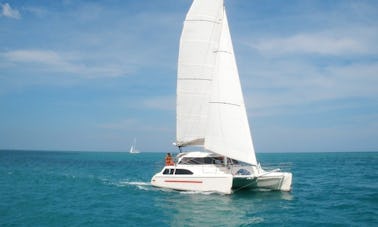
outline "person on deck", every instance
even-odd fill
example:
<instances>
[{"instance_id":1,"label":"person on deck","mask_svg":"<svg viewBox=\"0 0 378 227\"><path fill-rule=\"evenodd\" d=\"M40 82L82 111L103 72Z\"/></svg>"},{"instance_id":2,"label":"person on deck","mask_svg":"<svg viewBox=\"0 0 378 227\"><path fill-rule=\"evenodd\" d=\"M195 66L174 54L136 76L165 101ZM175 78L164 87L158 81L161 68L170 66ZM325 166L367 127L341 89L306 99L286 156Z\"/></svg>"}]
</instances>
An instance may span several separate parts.
<instances>
[{"instance_id":1,"label":"person on deck","mask_svg":"<svg viewBox=\"0 0 378 227\"><path fill-rule=\"evenodd\" d=\"M174 165L174 162L172 157L170 153L167 153L166 157L165 158L165 164L166 166L170 166Z\"/></svg>"}]
</instances>

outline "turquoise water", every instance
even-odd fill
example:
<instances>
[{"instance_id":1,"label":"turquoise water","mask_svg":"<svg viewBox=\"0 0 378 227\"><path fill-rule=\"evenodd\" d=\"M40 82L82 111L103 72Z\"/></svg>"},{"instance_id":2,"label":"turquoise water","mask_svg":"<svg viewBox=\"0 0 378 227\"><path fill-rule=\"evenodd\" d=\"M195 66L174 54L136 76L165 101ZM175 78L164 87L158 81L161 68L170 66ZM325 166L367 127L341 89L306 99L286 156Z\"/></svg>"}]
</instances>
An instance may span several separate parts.
<instances>
[{"instance_id":1,"label":"turquoise water","mask_svg":"<svg viewBox=\"0 0 378 227\"><path fill-rule=\"evenodd\" d=\"M292 193L246 191L227 195L161 190L153 187L148 183L153 174L161 169L164 157L163 153L143 153L135 155L124 153L92 152L48 152L26 151L0 151L0 226L174 226L248 226L252 225L269 226L378 226L378 152L360 153L296 153L256 154L263 166L280 166L294 174Z\"/></svg>"}]
</instances>

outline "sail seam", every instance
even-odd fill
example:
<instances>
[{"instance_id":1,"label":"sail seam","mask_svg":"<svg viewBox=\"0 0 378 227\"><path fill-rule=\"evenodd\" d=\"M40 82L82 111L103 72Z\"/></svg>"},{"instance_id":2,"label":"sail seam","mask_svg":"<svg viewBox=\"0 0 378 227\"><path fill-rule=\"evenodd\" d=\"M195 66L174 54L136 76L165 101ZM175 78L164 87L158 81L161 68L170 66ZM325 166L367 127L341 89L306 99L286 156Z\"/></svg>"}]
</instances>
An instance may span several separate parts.
<instances>
[{"instance_id":1,"label":"sail seam","mask_svg":"<svg viewBox=\"0 0 378 227\"><path fill-rule=\"evenodd\" d=\"M213 52L216 53L221 53L232 54L232 52L225 50L217 50Z\"/></svg>"},{"instance_id":2,"label":"sail seam","mask_svg":"<svg viewBox=\"0 0 378 227\"><path fill-rule=\"evenodd\" d=\"M200 21L204 22L207 22L217 24L221 24L221 23L215 20L211 20L201 19L189 19L185 20L185 22L199 21L202 22Z\"/></svg>"},{"instance_id":3,"label":"sail seam","mask_svg":"<svg viewBox=\"0 0 378 227\"><path fill-rule=\"evenodd\" d=\"M211 104L222 104L226 105L239 106L240 108L241 105L233 103L225 102L216 102L212 101L208 103Z\"/></svg>"}]
</instances>

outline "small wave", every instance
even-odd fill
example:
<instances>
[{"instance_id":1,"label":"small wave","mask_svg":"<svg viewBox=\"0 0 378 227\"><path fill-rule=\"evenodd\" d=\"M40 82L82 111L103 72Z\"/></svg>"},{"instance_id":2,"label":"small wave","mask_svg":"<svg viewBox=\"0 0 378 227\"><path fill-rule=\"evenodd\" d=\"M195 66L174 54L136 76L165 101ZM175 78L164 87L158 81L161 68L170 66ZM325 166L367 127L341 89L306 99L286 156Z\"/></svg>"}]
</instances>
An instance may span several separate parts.
<instances>
[{"instance_id":1,"label":"small wave","mask_svg":"<svg viewBox=\"0 0 378 227\"><path fill-rule=\"evenodd\" d=\"M119 184L124 185L128 185L143 186L149 186L152 184L148 182L144 182L130 181L120 181Z\"/></svg>"},{"instance_id":2,"label":"small wave","mask_svg":"<svg viewBox=\"0 0 378 227\"><path fill-rule=\"evenodd\" d=\"M71 179L75 179L79 177L76 176L71 174L65 173L61 174L63 175L57 175L59 176L63 176L64 178ZM57 174L51 173L48 174L56 175Z\"/></svg>"},{"instance_id":3,"label":"small wave","mask_svg":"<svg viewBox=\"0 0 378 227\"><path fill-rule=\"evenodd\" d=\"M151 183L147 182L130 182L124 181L126 182L122 182L130 185L136 185L140 186L151 185Z\"/></svg>"},{"instance_id":4,"label":"small wave","mask_svg":"<svg viewBox=\"0 0 378 227\"><path fill-rule=\"evenodd\" d=\"M141 190L150 191L151 189L151 187L142 186L138 185L137 188Z\"/></svg>"},{"instance_id":5,"label":"small wave","mask_svg":"<svg viewBox=\"0 0 378 227\"><path fill-rule=\"evenodd\" d=\"M217 194L224 195L224 194L219 192L213 191L180 191L180 194L197 194L206 195Z\"/></svg>"},{"instance_id":6,"label":"small wave","mask_svg":"<svg viewBox=\"0 0 378 227\"><path fill-rule=\"evenodd\" d=\"M251 191L262 192L270 192L274 191L274 190L266 188L253 188L255 189L251 189Z\"/></svg>"},{"instance_id":7,"label":"small wave","mask_svg":"<svg viewBox=\"0 0 378 227\"><path fill-rule=\"evenodd\" d=\"M260 217L253 217L250 221L249 225L250 224L259 224L264 222L264 218Z\"/></svg>"},{"instance_id":8,"label":"small wave","mask_svg":"<svg viewBox=\"0 0 378 227\"><path fill-rule=\"evenodd\" d=\"M135 187L139 189L140 190L149 191L154 190L150 182L146 182L132 181L120 181L114 184L115 185L119 187Z\"/></svg>"}]
</instances>

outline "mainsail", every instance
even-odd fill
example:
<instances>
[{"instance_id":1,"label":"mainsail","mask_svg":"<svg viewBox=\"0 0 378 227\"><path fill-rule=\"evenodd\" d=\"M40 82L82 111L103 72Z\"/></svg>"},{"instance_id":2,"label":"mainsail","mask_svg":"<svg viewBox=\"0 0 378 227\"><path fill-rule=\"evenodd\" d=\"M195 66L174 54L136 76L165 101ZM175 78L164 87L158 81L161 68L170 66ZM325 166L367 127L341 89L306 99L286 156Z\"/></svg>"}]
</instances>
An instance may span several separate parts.
<instances>
[{"instance_id":1,"label":"mainsail","mask_svg":"<svg viewBox=\"0 0 378 227\"><path fill-rule=\"evenodd\" d=\"M178 63L177 92L177 128L176 143L178 146L195 145L203 145L204 141L207 123L208 107L212 80L215 67L216 54L215 52L218 46L220 36L219 32L223 6L223 0L201 1L195 0L192 5L186 17L180 41L180 47Z\"/></svg>"},{"instance_id":2,"label":"mainsail","mask_svg":"<svg viewBox=\"0 0 378 227\"><path fill-rule=\"evenodd\" d=\"M176 142L177 146L198 145L203 145L205 149L237 160L256 165L256 159L243 97L227 19L222 0L205 1L201 0L194 0L192 6L187 14L180 42L180 47L178 67L177 92L177 135Z\"/></svg>"}]
</instances>

